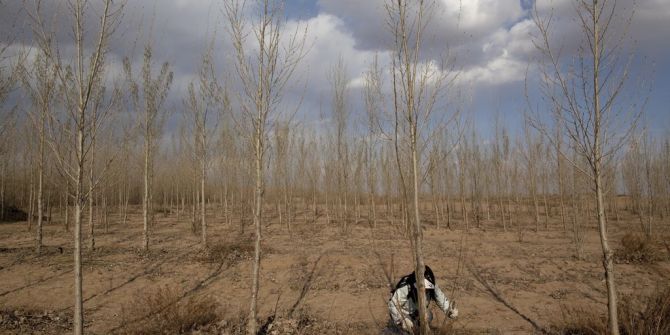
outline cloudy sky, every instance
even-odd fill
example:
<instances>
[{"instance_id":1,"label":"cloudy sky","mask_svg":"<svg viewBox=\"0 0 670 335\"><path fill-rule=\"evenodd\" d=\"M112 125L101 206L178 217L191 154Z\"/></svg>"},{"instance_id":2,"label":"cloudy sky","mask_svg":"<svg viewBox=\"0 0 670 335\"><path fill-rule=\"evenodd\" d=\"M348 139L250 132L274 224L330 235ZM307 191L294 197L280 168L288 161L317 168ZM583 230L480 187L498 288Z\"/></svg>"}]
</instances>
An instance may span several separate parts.
<instances>
[{"instance_id":1,"label":"cloudy sky","mask_svg":"<svg viewBox=\"0 0 670 335\"><path fill-rule=\"evenodd\" d=\"M453 66L460 76L452 92L458 92L459 104L483 133L490 133L494 116L499 115L511 128L519 124L527 104L524 95L524 81L527 73L532 82L538 76L535 68L537 53L532 43L536 32L530 16L533 0L438 0L424 47L426 59L447 53L454 59ZM286 0L287 29L307 24L309 52L302 63L297 84L286 94L288 103L304 98L299 114L308 122L315 122L328 117L330 94L328 71L340 57L345 61L350 82L351 109L360 110L362 75L376 54L384 65L388 58L390 34L385 25L384 0ZM135 41L152 37L157 58L171 63L175 73L175 85L171 94L174 104L178 105L187 84L193 79L204 48L212 38L217 42L216 53L221 72L225 73L227 63L233 55L227 45L222 0L128 0L123 23L112 45L113 59L118 60L133 53ZM643 101L648 98L645 119L652 131L660 135L670 130L670 45L667 41L670 34L670 0L638 0L625 48L626 55L634 50L631 71L631 85L627 87L626 99ZM575 18L572 0L538 1L538 8L543 13L553 12L556 19L553 28L556 45L564 48L564 55L574 52L579 32ZM3 29L26 30L20 0L4 1L0 21ZM619 17L628 17L633 1L618 0ZM651 92L637 89L652 85ZM67 29L60 35L67 39Z\"/></svg>"}]
</instances>

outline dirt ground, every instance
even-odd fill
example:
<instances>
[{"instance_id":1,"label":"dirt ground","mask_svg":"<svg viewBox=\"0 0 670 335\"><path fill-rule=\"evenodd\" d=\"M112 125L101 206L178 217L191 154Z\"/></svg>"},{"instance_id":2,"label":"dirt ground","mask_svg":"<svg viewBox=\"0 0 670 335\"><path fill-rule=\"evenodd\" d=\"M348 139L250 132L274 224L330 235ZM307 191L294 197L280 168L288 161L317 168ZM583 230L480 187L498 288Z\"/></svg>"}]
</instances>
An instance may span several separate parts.
<instances>
[{"instance_id":1,"label":"dirt ground","mask_svg":"<svg viewBox=\"0 0 670 335\"><path fill-rule=\"evenodd\" d=\"M453 231L426 223L424 258L435 272L438 284L448 297L457 301L460 317L454 321L446 320L436 309L433 325L451 324L452 328L468 334L531 334L560 320L566 309L576 307L606 315L606 290L600 258L600 244L594 222L584 223L584 259L576 259L570 232L564 232L559 217L552 217L548 228L536 233L528 220L522 234L517 231L503 232L499 222L484 222L481 229L471 228L467 234L458 220ZM270 224L265 227L259 305L261 318L305 315L324 324L336 333L380 334L388 319L386 304L389 297L389 285L413 269L409 244L396 225L381 219L374 229L364 219L352 224L345 234L340 223L328 223L323 215L315 221L299 212L290 232L268 211ZM86 332L90 334L119 334L129 322L144 322L128 320L128 311L132 311L138 296L162 287L170 287L182 293L182 298L209 297L216 300L219 320L231 320L247 310L251 279L250 242L252 238L251 226L242 231L238 219L228 226L220 216L210 214L208 230L213 253L201 250L199 236L192 232L190 223L173 215L157 214L149 253L140 252L142 224L139 209L135 207L127 226L121 226L113 214L108 232L97 226L96 251L85 251L83 266ZM33 233L27 231L25 222L0 224L0 334L56 334L69 332L74 280L72 269L72 235L57 221L45 227L44 240L46 251L38 258L33 252ZM657 246L660 257L654 264L616 264L618 290L625 296L642 297L670 282L669 251L659 242ZM639 229L631 218L609 224L611 241L618 249L622 235ZM657 241L666 241L670 235L668 222L656 222Z\"/></svg>"}]
</instances>

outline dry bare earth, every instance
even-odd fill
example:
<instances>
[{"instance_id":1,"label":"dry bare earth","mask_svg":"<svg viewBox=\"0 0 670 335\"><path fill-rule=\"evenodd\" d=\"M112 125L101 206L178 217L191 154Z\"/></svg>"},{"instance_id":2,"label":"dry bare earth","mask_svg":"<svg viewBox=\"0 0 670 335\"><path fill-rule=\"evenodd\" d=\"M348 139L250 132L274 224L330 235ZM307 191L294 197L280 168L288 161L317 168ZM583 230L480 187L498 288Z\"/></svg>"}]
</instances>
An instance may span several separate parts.
<instances>
[{"instance_id":1,"label":"dry bare earth","mask_svg":"<svg viewBox=\"0 0 670 335\"><path fill-rule=\"evenodd\" d=\"M598 236L592 223L585 232L585 260L575 260L569 233L563 232L559 218L552 218L549 229L534 233L530 221L521 240L517 232L504 233L496 222L484 222L484 230L472 229L466 234L458 223L456 230L438 229L428 223L424 232L426 261L436 272L438 283L447 295L456 299L462 316L450 325L462 333L529 334L549 326L559 321L566 306L577 306L605 314L606 302ZM276 315L283 321L275 323L269 331L290 332L302 327L301 333L379 334L387 322L386 302L389 296L389 283L411 269L411 254L408 243L396 226L382 220L374 230L362 219L345 235L339 223L327 223L324 215L315 222L298 212L291 234L269 211L271 224L264 229L265 238L260 301L260 316ZM134 327L149 322L137 311L152 310L136 305L146 293L168 288L178 303L210 297L217 308L210 326L202 328L200 334L210 330L234 332L240 321L239 314L247 309L251 268L250 253L251 229L241 231L238 219L228 227L219 216L209 217L211 252L199 249L199 235L193 235L189 221L157 214L150 253L138 252L141 241L141 217L137 208L124 228L113 219L109 233L97 226L97 250L84 256L84 291L87 334L123 333ZM68 332L73 294L71 233L65 232L57 220L45 229L46 254L36 257L33 253L32 233L26 231L25 223L0 224L0 317L0 334L40 333L53 334ZM665 247L658 246L662 258L652 265L617 264L619 289L625 295L644 296L670 281L670 264ZM617 248L624 233L638 228L630 218L619 223L610 222L610 235ZM668 222L655 223L659 241L669 238ZM445 325L443 317L437 312L434 326Z\"/></svg>"}]
</instances>

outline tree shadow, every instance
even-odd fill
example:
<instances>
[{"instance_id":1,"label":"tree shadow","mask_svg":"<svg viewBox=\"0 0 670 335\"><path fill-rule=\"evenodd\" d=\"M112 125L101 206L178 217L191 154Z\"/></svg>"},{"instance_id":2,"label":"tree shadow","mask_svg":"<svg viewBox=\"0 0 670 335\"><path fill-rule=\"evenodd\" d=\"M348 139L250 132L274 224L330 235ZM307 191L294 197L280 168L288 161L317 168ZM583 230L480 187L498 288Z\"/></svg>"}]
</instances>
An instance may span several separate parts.
<instances>
[{"instance_id":1,"label":"tree shadow","mask_svg":"<svg viewBox=\"0 0 670 335\"><path fill-rule=\"evenodd\" d=\"M326 252L322 252L315 261L310 272L305 280L299 295L297 299L291 307L288 312L288 318L292 317L297 308L304 299L308 293L310 289L314 279L318 265Z\"/></svg>"},{"instance_id":2,"label":"tree shadow","mask_svg":"<svg viewBox=\"0 0 670 335\"><path fill-rule=\"evenodd\" d=\"M471 263L467 263L467 269L480 284L492 295L495 300L499 302L519 316L526 321L532 325L536 331L542 334L549 334L549 332L535 321L528 316L524 314L520 311L513 305L492 285L483 278L481 274L481 270L477 268Z\"/></svg>"}]
</instances>

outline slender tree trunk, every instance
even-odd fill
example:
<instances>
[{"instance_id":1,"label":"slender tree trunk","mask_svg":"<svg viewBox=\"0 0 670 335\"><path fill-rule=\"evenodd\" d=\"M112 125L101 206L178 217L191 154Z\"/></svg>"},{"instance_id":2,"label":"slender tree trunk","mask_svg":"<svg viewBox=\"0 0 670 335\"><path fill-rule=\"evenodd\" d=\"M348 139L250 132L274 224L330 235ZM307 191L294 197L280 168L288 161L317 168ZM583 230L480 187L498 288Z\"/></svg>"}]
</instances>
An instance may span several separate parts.
<instances>
[{"instance_id":1,"label":"slender tree trunk","mask_svg":"<svg viewBox=\"0 0 670 335\"><path fill-rule=\"evenodd\" d=\"M95 250L95 242L94 219L94 203L92 177L91 175L89 182L88 207L89 214L88 220L89 226L88 224L89 229L88 234L88 246L90 251ZM92 176L93 170L92 168L90 172Z\"/></svg>"},{"instance_id":2,"label":"slender tree trunk","mask_svg":"<svg viewBox=\"0 0 670 335\"><path fill-rule=\"evenodd\" d=\"M436 228L440 229L441 218L439 210L439 201L437 198L436 193L433 189L431 196L431 199L435 218Z\"/></svg>"},{"instance_id":3,"label":"slender tree trunk","mask_svg":"<svg viewBox=\"0 0 670 335\"><path fill-rule=\"evenodd\" d=\"M543 195L543 205L545 217L545 230L548 230L549 226L549 212L550 210L547 199L546 190Z\"/></svg>"},{"instance_id":4,"label":"slender tree trunk","mask_svg":"<svg viewBox=\"0 0 670 335\"><path fill-rule=\"evenodd\" d=\"M45 144L44 123L43 115L40 126L39 152L38 163L38 173L37 206L37 212L38 218L37 218L36 241L36 252L38 255L41 254L42 248L42 242L43 234L42 230L43 222L43 188L44 166L44 148Z\"/></svg>"},{"instance_id":5,"label":"slender tree trunk","mask_svg":"<svg viewBox=\"0 0 670 335\"><path fill-rule=\"evenodd\" d=\"M73 326L75 335L83 335L83 299L82 294L83 280L81 256L82 256L81 238L82 226L82 209L85 203L85 199L83 193L85 166L84 138L85 116L83 108L79 106L79 124L77 138L77 159L78 161L76 174L77 176L75 187L75 218L74 241L74 275L75 279L74 296L74 305Z\"/></svg>"},{"instance_id":6,"label":"slender tree trunk","mask_svg":"<svg viewBox=\"0 0 670 335\"><path fill-rule=\"evenodd\" d=\"M89 188L88 192L89 212L89 248L91 251L95 250L95 242L94 219L94 212L93 214L94 206L94 174L95 152L96 148L95 141L95 127L93 127L92 134L93 139L91 145L91 159L89 175ZM95 115L93 117L95 120Z\"/></svg>"},{"instance_id":7,"label":"slender tree trunk","mask_svg":"<svg viewBox=\"0 0 670 335\"><path fill-rule=\"evenodd\" d=\"M106 197L105 190L103 190L99 200L100 200L101 203L98 207L100 214L99 218L103 225L106 234L107 233L109 232L109 227L107 219L107 202Z\"/></svg>"},{"instance_id":8,"label":"slender tree trunk","mask_svg":"<svg viewBox=\"0 0 670 335\"><path fill-rule=\"evenodd\" d=\"M248 334L255 335L257 331L257 306L259 287L260 264L261 258L261 223L262 217L263 195L263 153L262 140L263 132L259 125L257 130L255 144L256 150L255 154L256 158L256 164L255 168L256 172L255 197L254 223L255 229L255 242L254 246L255 250L254 254L252 275L251 300L249 315Z\"/></svg>"},{"instance_id":9,"label":"slender tree trunk","mask_svg":"<svg viewBox=\"0 0 670 335\"><path fill-rule=\"evenodd\" d=\"M223 203L224 211L224 220L227 225L230 225L231 220L230 219L230 213L228 197L228 188L226 187L224 194L224 199L223 197L224 205Z\"/></svg>"},{"instance_id":10,"label":"slender tree trunk","mask_svg":"<svg viewBox=\"0 0 670 335\"><path fill-rule=\"evenodd\" d=\"M4 221L5 215L5 178L6 168L6 164L3 160L3 162L0 162L2 169L0 172L0 221Z\"/></svg>"},{"instance_id":11,"label":"slender tree trunk","mask_svg":"<svg viewBox=\"0 0 670 335\"><path fill-rule=\"evenodd\" d=\"M69 189L69 180L67 184L68 185L64 195L65 199L64 203L65 203L64 223L64 226L65 232L69 232L69 193L68 195Z\"/></svg>"},{"instance_id":12,"label":"slender tree trunk","mask_svg":"<svg viewBox=\"0 0 670 335\"><path fill-rule=\"evenodd\" d=\"M462 204L461 202L463 218L465 225L466 232L467 231L469 231L469 220L467 206L465 197L462 197Z\"/></svg>"},{"instance_id":13,"label":"slender tree trunk","mask_svg":"<svg viewBox=\"0 0 670 335\"><path fill-rule=\"evenodd\" d=\"M506 232L507 230L507 223L505 219L505 214L503 200L502 194L500 194L498 195L499 199L499 203L498 205L499 207L500 217L502 221L503 227L503 231Z\"/></svg>"},{"instance_id":14,"label":"slender tree trunk","mask_svg":"<svg viewBox=\"0 0 670 335\"><path fill-rule=\"evenodd\" d=\"M603 265L605 272L608 296L609 326L611 335L619 335L618 320L617 301L618 301L615 282L615 276L613 258L614 254L609 245L605 217L600 171L596 170L595 182L596 184L597 209L598 217L599 229L601 244L603 252Z\"/></svg>"},{"instance_id":15,"label":"slender tree trunk","mask_svg":"<svg viewBox=\"0 0 670 335\"><path fill-rule=\"evenodd\" d=\"M326 216L326 223L329 224L330 224L331 220L330 216L331 210L331 205L329 201L329 197L328 196L329 192L326 190L324 193L325 198Z\"/></svg>"},{"instance_id":16,"label":"slender tree trunk","mask_svg":"<svg viewBox=\"0 0 670 335\"><path fill-rule=\"evenodd\" d=\"M185 201L186 195L181 195L181 212L184 212L185 210Z\"/></svg>"},{"instance_id":17,"label":"slender tree trunk","mask_svg":"<svg viewBox=\"0 0 670 335\"><path fill-rule=\"evenodd\" d=\"M450 229L452 228L451 222L452 216L452 211L450 201L449 193L447 193L447 196L445 201L446 207L445 205L446 210L447 222L447 228Z\"/></svg>"},{"instance_id":18,"label":"slender tree trunk","mask_svg":"<svg viewBox=\"0 0 670 335\"><path fill-rule=\"evenodd\" d=\"M313 212L314 222L316 222L318 215L317 203L316 198L316 187L313 187L312 190L312 196Z\"/></svg>"},{"instance_id":19,"label":"slender tree trunk","mask_svg":"<svg viewBox=\"0 0 670 335\"><path fill-rule=\"evenodd\" d=\"M532 198L534 210L535 231L535 232L539 232L540 220L539 207L539 203L536 191L536 186L535 182L532 182L533 186L532 194ZM533 178L534 180L534 177L530 177Z\"/></svg>"},{"instance_id":20,"label":"slender tree trunk","mask_svg":"<svg viewBox=\"0 0 670 335\"><path fill-rule=\"evenodd\" d=\"M513 215L512 206L512 197L511 194L507 200L507 204L506 204L508 216L508 221L510 228L512 228L514 219Z\"/></svg>"},{"instance_id":21,"label":"slender tree trunk","mask_svg":"<svg viewBox=\"0 0 670 335\"><path fill-rule=\"evenodd\" d=\"M345 234L348 232L348 198L347 189L348 183L346 182L346 178L345 176L344 191L344 207L342 211L343 226L343 230Z\"/></svg>"},{"instance_id":22,"label":"slender tree trunk","mask_svg":"<svg viewBox=\"0 0 670 335\"><path fill-rule=\"evenodd\" d=\"M283 222L283 214L281 206L279 202L277 200L277 202L275 205L278 217L279 225L281 226Z\"/></svg>"},{"instance_id":23,"label":"slender tree trunk","mask_svg":"<svg viewBox=\"0 0 670 335\"><path fill-rule=\"evenodd\" d=\"M412 134L412 161L413 183L413 198L414 216L413 239L413 247L415 262L415 268L416 280L418 291L418 306L420 325L420 334L429 334L429 329L427 312L425 288L425 284L423 280L425 267L422 251L422 225L419 210L419 173L418 169L417 140L416 128L414 128Z\"/></svg>"},{"instance_id":24,"label":"slender tree trunk","mask_svg":"<svg viewBox=\"0 0 670 335\"><path fill-rule=\"evenodd\" d=\"M124 194L123 215L122 222L124 227L125 227L128 219L128 213L130 194L130 188L127 181L124 190Z\"/></svg>"},{"instance_id":25,"label":"slender tree trunk","mask_svg":"<svg viewBox=\"0 0 670 335\"><path fill-rule=\"evenodd\" d=\"M196 232L197 216L197 206L199 202L199 196L197 178L194 173L193 188L191 205L192 213L191 228L193 233L195 234Z\"/></svg>"},{"instance_id":26,"label":"slender tree trunk","mask_svg":"<svg viewBox=\"0 0 670 335\"><path fill-rule=\"evenodd\" d=\"M142 207L143 212L143 238L142 247L144 251L149 251L149 231L150 227L149 220L149 206L151 187L150 179L152 174L150 173L151 165L150 161L152 153L151 146L151 134L147 124L145 124L145 143L144 172L144 183ZM148 115L144 117L148 119ZM148 123L148 120L144 121Z\"/></svg>"},{"instance_id":27,"label":"slender tree trunk","mask_svg":"<svg viewBox=\"0 0 670 335\"><path fill-rule=\"evenodd\" d=\"M203 155L201 163L201 178L200 182L201 190L201 228L202 240L201 242L203 247L207 248L207 234L206 211L205 189L206 169L206 163L204 155L204 144L205 146L204 139L204 133L201 139L203 143L201 143L203 151ZM203 128L203 132L205 131Z\"/></svg>"},{"instance_id":28,"label":"slender tree trunk","mask_svg":"<svg viewBox=\"0 0 670 335\"><path fill-rule=\"evenodd\" d=\"M29 190L29 208L28 223L27 230L31 232L34 218L34 190L33 183L34 183L33 179L33 175L34 174L30 173Z\"/></svg>"}]
</instances>

